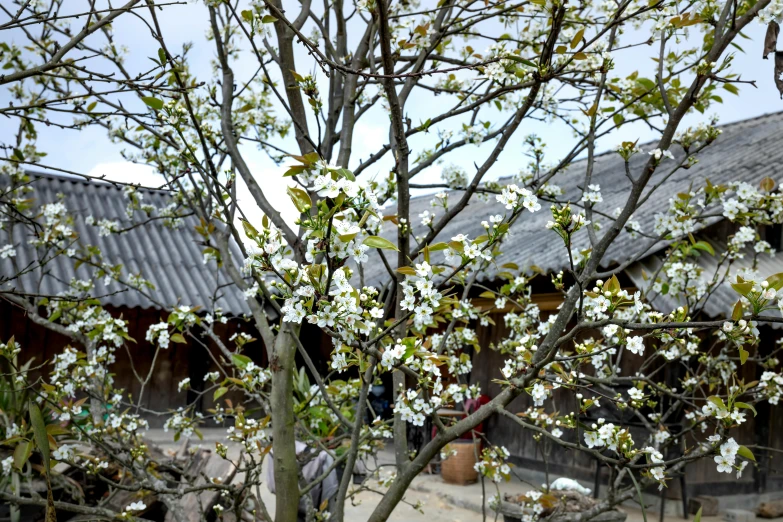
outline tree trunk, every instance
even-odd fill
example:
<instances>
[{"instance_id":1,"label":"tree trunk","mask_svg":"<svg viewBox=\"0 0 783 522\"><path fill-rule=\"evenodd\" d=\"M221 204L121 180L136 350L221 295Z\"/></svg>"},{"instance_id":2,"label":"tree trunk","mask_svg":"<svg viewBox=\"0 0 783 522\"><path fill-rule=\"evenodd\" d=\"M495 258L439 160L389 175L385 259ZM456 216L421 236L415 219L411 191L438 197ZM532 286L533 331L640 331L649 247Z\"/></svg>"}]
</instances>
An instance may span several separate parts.
<instances>
[{"instance_id":1,"label":"tree trunk","mask_svg":"<svg viewBox=\"0 0 783 522\"><path fill-rule=\"evenodd\" d=\"M284 323L276 339L270 364L272 389L271 394L271 410L273 434L273 457L276 498L275 522L296 522L299 502L298 467L295 448L293 378L296 348L294 335L298 335L299 327Z\"/></svg>"}]
</instances>

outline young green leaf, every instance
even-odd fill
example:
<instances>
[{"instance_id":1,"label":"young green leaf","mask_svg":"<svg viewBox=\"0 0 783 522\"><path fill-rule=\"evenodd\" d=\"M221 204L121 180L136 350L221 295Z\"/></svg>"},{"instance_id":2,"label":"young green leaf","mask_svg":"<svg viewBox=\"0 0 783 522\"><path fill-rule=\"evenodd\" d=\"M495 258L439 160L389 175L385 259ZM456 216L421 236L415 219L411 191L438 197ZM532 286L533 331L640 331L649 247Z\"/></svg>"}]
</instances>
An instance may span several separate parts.
<instances>
[{"instance_id":1,"label":"young green leaf","mask_svg":"<svg viewBox=\"0 0 783 522\"><path fill-rule=\"evenodd\" d=\"M32 441L23 440L16 445L13 456L13 466L16 470L21 471L32 453L33 447Z\"/></svg>"},{"instance_id":2,"label":"young green leaf","mask_svg":"<svg viewBox=\"0 0 783 522\"><path fill-rule=\"evenodd\" d=\"M36 445L41 455L44 466L46 480L47 490L46 522L56 522L56 513L53 496L50 477L51 470L50 463L50 454L49 437L44 419L39 407L35 402L30 401L29 406L30 417Z\"/></svg>"},{"instance_id":3,"label":"young green leaf","mask_svg":"<svg viewBox=\"0 0 783 522\"><path fill-rule=\"evenodd\" d=\"M739 352L741 365L744 365L749 355L749 352L742 347L740 345L739 350Z\"/></svg>"},{"instance_id":4,"label":"young green leaf","mask_svg":"<svg viewBox=\"0 0 783 522\"><path fill-rule=\"evenodd\" d=\"M287 192L292 201L297 209L301 213L307 213L312 206L312 201L310 197L306 191L300 188L296 187L288 187Z\"/></svg>"},{"instance_id":5,"label":"young green leaf","mask_svg":"<svg viewBox=\"0 0 783 522\"><path fill-rule=\"evenodd\" d=\"M48 472L50 468L50 459L49 442L45 422L39 407L32 400L29 404L29 412L35 440L38 449L41 454L45 470Z\"/></svg>"},{"instance_id":6,"label":"young green leaf","mask_svg":"<svg viewBox=\"0 0 783 522\"><path fill-rule=\"evenodd\" d=\"M735 305L732 312L731 319L734 321L739 321L743 316L743 305L740 299L735 304Z\"/></svg>"},{"instance_id":7,"label":"young green leaf","mask_svg":"<svg viewBox=\"0 0 783 522\"><path fill-rule=\"evenodd\" d=\"M156 111L160 111L163 107L163 101L157 98L153 97L142 97L142 101L151 108Z\"/></svg>"},{"instance_id":8,"label":"young green leaf","mask_svg":"<svg viewBox=\"0 0 783 522\"><path fill-rule=\"evenodd\" d=\"M575 34L570 44L571 49L575 49L579 44L582 40L584 33L585 29L583 28L582 28Z\"/></svg>"},{"instance_id":9,"label":"young green leaf","mask_svg":"<svg viewBox=\"0 0 783 522\"><path fill-rule=\"evenodd\" d=\"M213 401L216 401L226 393L228 392L228 388L223 386L216 389L213 395Z\"/></svg>"},{"instance_id":10,"label":"young green leaf","mask_svg":"<svg viewBox=\"0 0 783 522\"><path fill-rule=\"evenodd\" d=\"M384 238L377 236L368 236L363 242L363 244L369 247L373 248L393 250L398 251L395 245L388 240Z\"/></svg>"},{"instance_id":11,"label":"young green leaf","mask_svg":"<svg viewBox=\"0 0 783 522\"><path fill-rule=\"evenodd\" d=\"M231 358L235 365L241 369L245 368L248 364L252 362L250 358L244 355L238 354L232 354Z\"/></svg>"},{"instance_id":12,"label":"young green leaf","mask_svg":"<svg viewBox=\"0 0 783 522\"><path fill-rule=\"evenodd\" d=\"M754 462L756 461L755 457L750 449L749 449L745 446L740 446L737 451L737 454L742 457L745 458Z\"/></svg>"}]
</instances>

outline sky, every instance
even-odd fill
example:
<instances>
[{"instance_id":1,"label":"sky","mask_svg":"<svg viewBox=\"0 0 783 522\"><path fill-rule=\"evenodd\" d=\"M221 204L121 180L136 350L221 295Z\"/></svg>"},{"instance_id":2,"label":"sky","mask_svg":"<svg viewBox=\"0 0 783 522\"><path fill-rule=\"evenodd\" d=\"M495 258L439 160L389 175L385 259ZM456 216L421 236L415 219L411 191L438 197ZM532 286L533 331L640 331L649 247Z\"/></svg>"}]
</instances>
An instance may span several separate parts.
<instances>
[{"instance_id":1,"label":"sky","mask_svg":"<svg viewBox=\"0 0 783 522\"><path fill-rule=\"evenodd\" d=\"M41 127L38 145L48 153L46 162L67 170L147 185L159 185L160 181L149 167L126 162L121 155L122 146L110 143L102 129L90 128L80 131L70 131ZM716 113L722 124L783 110L783 103L774 85L772 60L761 60L765 27L754 21L744 37L736 41L745 50L744 54L735 49L734 71L744 80L756 80L758 88L742 85L738 97L723 90L724 104L715 106L708 114L690 116L687 123L694 124ZM169 48L177 49L187 42L195 43L190 54L191 68L196 75L206 77L210 75L210 62L215 57L214 44L205 38L208 24L207 12L202 1L162 9L159 14L163 32ZM522 153L521 143L525 135L536 133L547 143L548 160L555 163L573 146L573 134L563 125L532 122L519 130L512 142L488 175L489 180L516 173L528 162ZM261 151L250 145L244 145L243 153L252 172L273 202L290 222L297 213L285 195L286 181L280 175L287 167L277 165ZM129 17L126 23L115 25L116 40L130 48L126 64L130 70L142 70L150 64L148 56L156 56L158 47L143 24ZM352 167L388 141L388 118L380 108L371 111L359 121L354 135ZM655 51L646 45L615 52L616 74L625 75L636 70L649 77L655 65L650 58ZM454 101L448 97L412 97L405 110L415 124L437 114ZM599 150L607 150L621 142L639 139L640 144L654 137L651 131L639 125L623 126L622 136L611 136L598 144ZM494 142L480 146L468 146L451 156L448 162L461 165L470 172L473 165L488 154ZM255 60L245 53L233 65L238 77L252 73L256 68ZM435 165L416 179L416 183L438 182L442 165ZM384 175L393 163L389 155L367 171L369 176ZM297 47L298 73L313 72L313 64L301 49ZM241 187L239 198L252 219L261 215L249 209L254 206L246 191ZM625 35L626 41L642 41L650 34L631 31ZM433 141L433 134L411 144L414 150ZM0 135L5 142L11 126L0 125ZM318 75L322 92L326 91L325 77ZM8 97L6 93L0 93L0 102L5 103ZM20 34L15 32L11 37L21 44ZM286 0L284 6L299 4Z\"/></svg>"}]
</instances>

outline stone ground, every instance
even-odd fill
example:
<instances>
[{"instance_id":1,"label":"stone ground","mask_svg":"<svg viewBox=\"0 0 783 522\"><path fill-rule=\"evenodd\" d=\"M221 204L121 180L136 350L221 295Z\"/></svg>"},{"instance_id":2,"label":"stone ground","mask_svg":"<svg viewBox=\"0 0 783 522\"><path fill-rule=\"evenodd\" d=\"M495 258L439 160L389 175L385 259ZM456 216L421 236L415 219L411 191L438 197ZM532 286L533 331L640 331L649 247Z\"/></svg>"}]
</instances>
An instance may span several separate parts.
<instances>
[{"instance_id":1,"label":"stone ground","mask_svg":"<svg viewBox=\"0 0 783 522\"><path fill-rule=\"evenodd\" d=\"M486 520L482 514L482 485L478 483L462 486L445 483L440 476L423 473L414 480L405 498L408 503L399 505L389 519L393 522L477 522L502 520L502 515L496 519L494 511L485 507ZM346 506L346 520L359 522L368 519L380 497L375 493L365 491L355 496L353 504ZM161 430L150 430L148 437L166 450L177 450L182 444L173 442L172 435ZM207 448L214 448L215 441L223 441L224 430L220 429L204 429L204 440L193 439L192 443ZM515 478L507 483L497 485L501 493L510 492L520 493L528 490L531 486ZM628 514L627 522L646 522L637 502L620 508ZM262 499L270 512L274 512L275 496L263 485L261 489ZM647 501L657 507L647 509L647 522L659 522L657 499L652 498ZM498 490L494 484L488 481L486 485L486 497L491 498ZM684 522L683 517L667 513L663 522ZM393 462L392 452L382 452L379 456L379 462ZM722 517L702 517L702 522L722 522ZM526 478L539 485L544 478L533 474ZM235 444L229 451L229 458L235 457L239 451ZM678 505L676 500L668 503L667 510ZM422 513L410 505L421 504ZM778 519L768 519L771 522L783 522L783 517ZM376 489L384 489L375 483ZM549 477L553 480L557 477Z\"/></svg>"}]
</instances>

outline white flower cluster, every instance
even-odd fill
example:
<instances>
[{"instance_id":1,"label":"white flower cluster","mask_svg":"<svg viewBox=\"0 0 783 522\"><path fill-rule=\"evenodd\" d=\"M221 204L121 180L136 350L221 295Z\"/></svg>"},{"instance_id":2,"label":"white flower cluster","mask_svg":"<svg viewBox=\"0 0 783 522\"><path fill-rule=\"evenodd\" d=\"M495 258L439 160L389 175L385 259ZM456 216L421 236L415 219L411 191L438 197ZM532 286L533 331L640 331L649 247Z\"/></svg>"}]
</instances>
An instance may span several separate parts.
<instances>
[{"instance_id":1,"label":"white flower cluster","mask_svg":"<svg viewBox=\"0 0 783 522\"><path fill-rule=\"evenodd\" d=\"M652 285L655 292L674 296L678 299L686 297L694 301L701 299L709 290L707 282L702 278L703 268L696 263L673 260L664 265L663 272L667 278L660 278Z\"/></svg>"},{"instance_id":2,"label":"white flower cluster","mask_svg":"<svg viewBox=\"0 0 783 522\"><path fill-rule=\"evenodd\" d=\"M16 250L14 247L14 245L9 243L4 245L0 248L0 259L5 259L16 256Z\"/></svg>"},{"instance_id":3,"label":"white flower cluster","mask_svg":"<svg viewBox=\"0 0 783 522\"><path fill-rule=\"evenodd\" d=\"M708 401L702 408L702 414L706 417L713 417L720 420L728 419L739 424L745 422L745 414L735 407L730 410L726 405L722 404L722 401Z\"/></svg>"},{"instance_id":4,"label":"white flower cluster","mask_svg":"<svg viewBox=\"0 0 783 522\"><path fill-rule=\"evenodd\" d=\"M463 125L463 135L466 142L473 144L481 144L486 134L486 130L484 126L479 124L471 126L467 125Z\"/></svg>"},{"instance_id":5,"label":"white flower cluster","mask_svg":"<svg viewBox=\"0 0 783 522\"><path fill-rule=\"evenodd\" d=\"M441 179L453 189L464 188L468 186L468 178L466 172L461 167L454 165L448 165L441 170Z\"/></svg>"},{"instance_id":6,"label":"white flower cluster","mask_svg":"<svg viewBox=\"0 0 783 522\"><path fill-rule=\"evenodd\" d=\"M764 207L761 203L762 197L761 193L753 186L745 182L739 182L733 185L733 197L730 197L731 191L727 191L722 195L721 200L723 211L723 216L733 221L741 217L741 215L748 214L751 208L758 209Z\"/></svg>"},{"instance_id":7,"label":"white flower cluster","mask_svg":"<svg viewBox=\"0 0 783 522\"><path fill-rule=\"evenodd\" d=\"M503 446L493 446L482 450L481 459L474 465L474 469L494 482L497 483L510 480L511 467L505 462L510 456L510 452Z\"/></svg>"},{"instance_id":8,"label":"white flower cluster","mask_svg":"<svg viewBox=\"0 0 783 522\"><path fill-rule=\"evenodd\" d=\"M663 158L668 158L673 160L674 158L673 154L668 150L662 150L659 147L647 153L652 156L656 161L660 161Z\"/></svg>"},{"instance_id":9,"label":"white flower cluster","mask_svg":"<svg viewBox=\"0 0 783 522\"><path fill-rule=\"evenodd\" d=\"M730 473L735 470L737 471L737 478L740 478L743 471L747 465L747 461L742 461L738 466L736 463L737 455L740 447L733 438L730 438L719 447L720 453L714 457L714 461L717 465L717 471L719 472Z\"/></svg>"},{"instance_id":10,"label":"white flower cluster","mask_svg":"<svg viewBox=\"0 0 783 522\"><path fill-rule=\"evenodd\" d=\"M170 342L170 335L168 329L169 325L165 321L160 323L154 324L149 327L146 334L146 341L153 343L157 339L158 346L163 349L168 349Z\"/></svg>"},{"instance_id":11,"label":"white flower cluster","mask_svg":"<svg viewBox=\"0 0 783 522\"><path fill-rule=\"evenodd\" d=\"M778 405L782 395L783 395L783 376L777 373L770 371L764 371L762 374L757 388L762 391L763 394L770 404L774 406Z\"/></svg>"},{"instance_id":12,"label":"white flower cluster","mask_svg":"<svg viewBox=\"0 0 783 522\"><path fill-rule=\"evenodd\" d=\"M271 378L271 373L269 369L264 368L257 366L254 362L249 362L240 369L240 378L247 390L252 391L260 390Z\"/></svg>"},{"instance_id":13,"label":"white flower cluster","mask_svg":"<svg viewBox=\"0 0 783 522\"><path fill-rule=\"evenodd\" d=\"M589 184L586 191L584 191L582 196L581 201L586 203L593 204L599 203L603 201L603 198L600 191L600 185L596 184Z\"/></svg>"},{"instance_id":14,"label":"white flower cluster","mask_svg":"<svg viewBox=\"0 0 783 522\"><path fill-rule=\"evenodd\" d=\"M149 430L149 425L148 421L137 414L126 412L123 413L110 413L107 420L107 426L122 433L131 434L140 429ZM121 396L117 395L114 398L113 405L119 408Z\"/></svg>"},{"instance_id":15,"label":"white flower cluster","mask_svg":"<svg viewBox=\"0 0 783 522\"><path fill-rule=\"evenodd\" d=\"M163 426L165 432L172 430L178 435L188 438L193 435L202 416L201 412L196 412L194 416L189 415L189 412L184 408L180 406L166 421Z\"/></svg>"},{"instance_id":16,"label":"white flower cluster","mask_svg":"<svg viewBox=\"0 0 783 522\"><path fill-rule=\"evenodd\" d=\"M641 450L648 455L649 462L654 465L649 470L650 475L657 481L660 483L659 489L664 486L665 472L665 468L663 456L656 448L649 446Z\"/></svg>"},{"instance_id":17,"label":"white flower cluster","mask_svg":"<svg viewBox=\"0 0 783 522\"><path fill-rule=\"evenodd\" d=\"M592 431L584 431L584 440L588 448L601 448L605 447L611 451L615 451L619 454L630 455L633 451L634 443L630 432L624 428L605 422L604 418L599 418L596 423L591 424Z\"/></svg>"},{"instance_id":18,"label":"white flower cluster","mask_svg":"<svg viewBox=\"0 0 783 522\"><path fill-rule=\"evenodd\" d=\"M438 307L442 298L442 294L436 289L433 280L433 276L432 267L425 261L420 262L415 265L416 276L407 275L401 286L403 291L404 297L401 304L401 309L414 312L414 323L417 328L421 328L433 322L432 314Z\"/></svg>"},{"instance_id":19,"label":"white flower cluster","mask_svg":"<svg viewBox=\"0 0 783 522\"><path fill-rule=\"evenodd\" d=\"M517 211L520 207L524 207L531 212L535 212L541 209L541 205L533 192L525 188L521 188L514 184L511 184L504 187L499 195L496 196L497 201L504 205L506 209Z\"/></svg>"},{"instance_id":20,"label":"white flower cluster","mask_svg":"<svg viewBox=\"0 0 783 522\"><path fill-rule=\"evenodd\" d=\"M688 197L677 197L669 198L669 207L665 213L656 213L654 216L654 233L661 235L671 234L672 238L678 238L694 231L695 227L694 217L697 213L697 209L703 207L703 200L694 201L695 193L682 194Z\"/></svg>"},{"instance_id":21,"label":"white flower cluster","mask_svg":"<svg viewBox=\"0 0 783 522\"><path fill-rule=\"evenodd\" d=\"M643 355L645 346L643 338L639 336L628 337L627 341L626 348L632 353L639 356Z\"/></svg>"}]
</instances>

